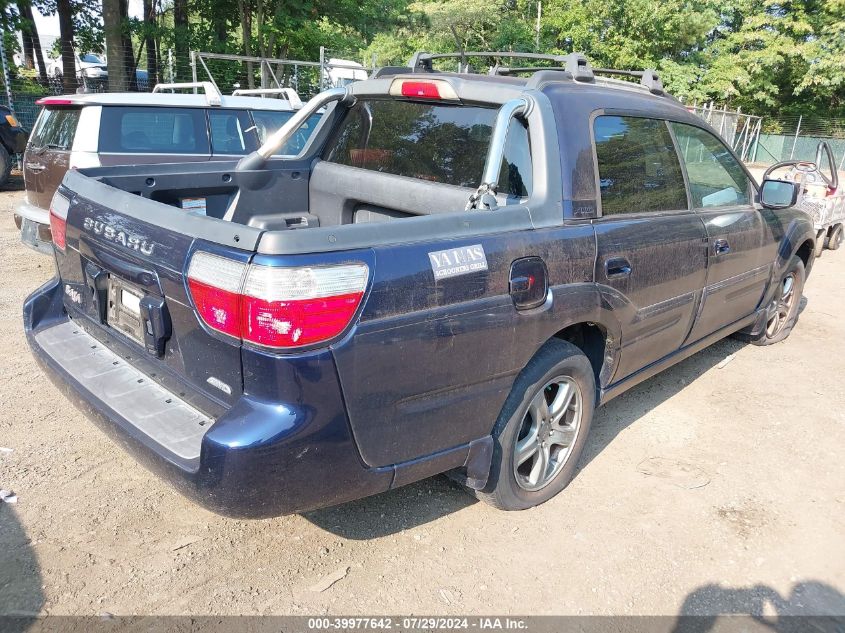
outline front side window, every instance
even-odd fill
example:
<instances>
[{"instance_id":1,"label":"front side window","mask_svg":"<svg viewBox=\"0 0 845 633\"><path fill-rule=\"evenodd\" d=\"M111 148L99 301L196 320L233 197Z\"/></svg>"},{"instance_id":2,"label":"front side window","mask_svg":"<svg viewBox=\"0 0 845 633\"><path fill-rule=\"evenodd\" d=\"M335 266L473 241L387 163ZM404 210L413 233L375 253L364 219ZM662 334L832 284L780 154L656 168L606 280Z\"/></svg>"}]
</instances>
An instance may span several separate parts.
<instances>
[{"instance_id":1,"label":"front side window","mask_svg":"<svg viewBox=\"0 0 845 633\"><path fill-rule=\"evenodd\" d=\"M594 121L593 128L597 159L602 210L603 215L681 210L688 209L687 196L680 164L666 123L659 120L635 117L599 116Z\"/></svg>"},{"instance_id":2,"label":"front side window","mask_svg":"<svg viewBox=\"0 0 845 633\"><path fill-rule=\"evenodd\" d=\"M750 204L750 182L744 170L722 141L709 132L694 126L676 123L671 124L687 173L694 208L702 208Z\"/></svg>"},{"instance_id":3,"label":"front side window","mask_svg":"<svg viewBox=\"0 0 845 633\"><path fill-rule=\"evenodd\" d=\"M102 110L99 144L101 152L169 154L210 154L205 110L200 108L104 106Z\"/></svg>"},{"instance_id":4,"label":"front side window","mask_svg":"<svg viewBox=\"0 0 845 633\"><path fill-rule=\"evenodd\" d=\"M30 140L31 146L35 148L46 148L64 150L68 150L72 147L78 123L80 118L81 108L47 108L42 113Z\"/></svg>"},{"instance_id":5,"label":"front side window","mask_svg":"<svg viewBox=\"0 0 845 633\"><path fill-rule=\"evenodd\" d=\"M384 100L361 100L351 107L327 147L324 157L327 161L359 168L461 187L474 188L480 184L491 136L497 113L496 108ZM498 190L508 196L523 197L529 195L532 183L530 151L527 126L514 120L509 131Z\"/></svg>"}]
</instances>

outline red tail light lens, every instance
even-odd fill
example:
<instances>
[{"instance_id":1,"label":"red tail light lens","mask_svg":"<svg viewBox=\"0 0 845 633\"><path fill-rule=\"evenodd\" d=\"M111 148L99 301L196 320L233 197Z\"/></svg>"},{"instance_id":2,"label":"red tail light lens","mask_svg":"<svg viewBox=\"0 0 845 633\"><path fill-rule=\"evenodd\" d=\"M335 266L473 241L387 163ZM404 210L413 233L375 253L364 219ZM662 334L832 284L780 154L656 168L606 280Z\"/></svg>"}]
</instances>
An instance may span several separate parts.
<instances>
[{"instance_id":1,"label":"red tail light lens","mask_svg":"<svg viewBox=\"0 0 845 633\"><path fill-rule=\"evenodd\" d=\"M188 271L188 285L196 308L203 321L211 328L237 338L241 337L240 322L240 292L247 267L246 264L210 254L199 252L192 257Z\"/></svg>"},{"instance_id":2,"label":"red tail light lens","mask_svg":"<svg viewBox=\"0 0 845 633\"><path fill-rule=\"evenodd\" d=\"M327 341L339 335L349 325L357 311L368 283L369 271L366 264L357 263L320 267L274 267L242 264L202 252L193 255L188 273L189 288L200 317L212 328L248 342L271 348L294 348Z\"/></svg>"},{"instance_id":3,"label":"red tail light lens","mask_svg":"<svg viewBox=\"0 0 845 633\"><path fill-rule=\"evenodd\" d=\"M66 233L67 217L70 203L65 197L56 193L51 202L49 213L49 218L53 244L59 250L64 252L66 248Z\"/></svg>"},{"instance_id":4,"label":"red tail light lens","mask_svg":"<svg viewBox=\"0 0 845 633\"><path fill-rule=\"evenodd\" d=\"M293 347L307 345L331 339L343 331L356 313L367 284L368 270L367 265L358 263L335 266L299 268L279 268L254 265L250 267L243 290L242 325L243 339L271 347Z\"/></svg>"}]
</instances>

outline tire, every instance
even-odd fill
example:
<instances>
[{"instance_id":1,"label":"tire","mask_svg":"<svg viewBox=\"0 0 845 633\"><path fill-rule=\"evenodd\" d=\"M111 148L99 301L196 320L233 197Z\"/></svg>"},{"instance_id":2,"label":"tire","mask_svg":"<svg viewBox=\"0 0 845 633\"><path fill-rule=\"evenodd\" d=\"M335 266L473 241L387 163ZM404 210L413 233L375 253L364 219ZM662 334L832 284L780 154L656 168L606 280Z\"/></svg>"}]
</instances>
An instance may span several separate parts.
<instances>
[{"instance_id":1,"label":"tire","mask_svg":"<svg viewBox=\"0 0 845 633\"><path fill-rule=\"evenodd\" d=\"M5 185L9 178L12 166L12 160L10 155L4 146L0 144L0 186Z\"/></svg>"},{"instance_id":2,"label":"tire","mask_svg":"<svg viewBox=\"0 0 845 633\"><path fill-rule=\"evenodd\" d=\"M522 510L544 503L564 489L574 476L591 425L595 403L595 377L590 362L580 349L565 340L552 339L540 349L518 376L500 414L493 431L494 448L489 478L484 490L473 492L479 499L501 510ZM517 445L524 447L522 464L514 469ZM536 450L531 452L528 445L537 445Z\"/></svg>"},{"instance_id":3,"label":"tire","mask_svg":"<svg viewBox=\"0 0 845 633\"><path fill-rule=\"evenodd\" d=\"M798 319L805 278L805 269L802 260L794 255L787 269L779 283L779 289L776 293L776 297L768 309L770 315L762 332L758 335L747 340L752 344L761 346L775 344L787 338L791 332ZM787 292L786 288L789 278L792 278L791 290ZM788 302L784 303L786 295L789 295Z\"/></svg>"},{"instance_id":4,"label":"tire","mask_svg":"<svg viewBox=\"0 0 845 633\"><path fill-rule=\"evenodd\" d=\"M844 235L843 234L843 225L839 224L832 231L827 241L827 248L832 251L838 250L842 244Z\"/></svg>"},{"instance_id":5,"label":"tire","mask_svg":"<svg viewBox=\"0 0 845 633\"><path fill-rule=\"evenodd\" d=\"M815 258L817 259L821 257L825 248L827 239L825 230L820 230L817 234L814 252Z\"/></svg>"}]
</instances>

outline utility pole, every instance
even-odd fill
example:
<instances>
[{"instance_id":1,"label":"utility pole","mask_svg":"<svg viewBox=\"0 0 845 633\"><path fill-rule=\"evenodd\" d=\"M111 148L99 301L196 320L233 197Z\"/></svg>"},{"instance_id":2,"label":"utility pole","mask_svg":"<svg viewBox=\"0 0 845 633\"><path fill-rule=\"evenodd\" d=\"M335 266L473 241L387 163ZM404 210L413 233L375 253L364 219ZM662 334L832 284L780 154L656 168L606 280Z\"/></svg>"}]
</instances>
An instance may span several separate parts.
<instances>
[{"instance_id":1,"label":"utility pole","mask_svg":"<svg viewBox=\"0 0 845 633\"><path fill-rule=\"evenodd\" d=\"M535 52L539 52L540 36L541 25L542 7L542 0L538 0L537 7L536 29L535 32Z\"/></svg>"}]
</instances>

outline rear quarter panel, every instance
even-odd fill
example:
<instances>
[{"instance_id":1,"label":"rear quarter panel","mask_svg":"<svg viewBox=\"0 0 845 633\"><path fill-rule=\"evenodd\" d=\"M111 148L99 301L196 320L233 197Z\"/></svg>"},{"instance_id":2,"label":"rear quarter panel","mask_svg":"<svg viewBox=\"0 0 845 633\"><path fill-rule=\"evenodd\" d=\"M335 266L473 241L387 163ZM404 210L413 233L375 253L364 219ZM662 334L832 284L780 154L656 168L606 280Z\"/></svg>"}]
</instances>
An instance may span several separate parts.
<instances>
[{"instance_id":1,"label":"rear quarter panel","mask_svg":"<svg viewBox=\"0 0 845 633\"><path fill-rule=\"evenodd\" d=\"M583 224L448 241L437 241L375 248L375 272L370 295L354 335L333 349L353 432L364 462L373 467L414 459L489 435L517 375L544 342L569 323L585 321L605 322L613 318L604 308L593 281L595 239L591 225ZM531 255L543 257L549 271L550 293L545 305L530 311L517 312L509 294L509 269L515 259ZM488 263L488 270L435 281L428 254L443 249L482 244Z\"/></svg>"}]
</instances>

